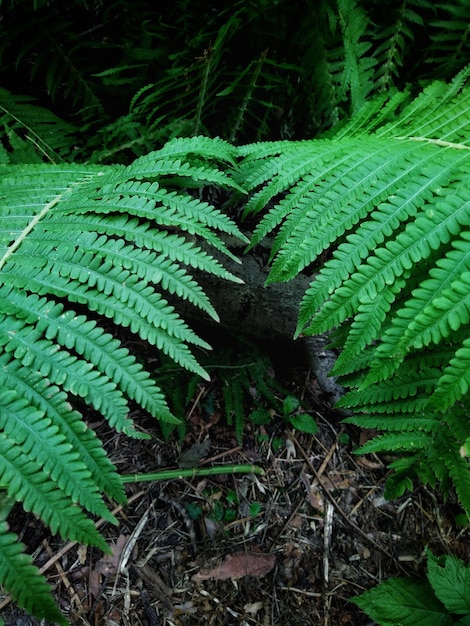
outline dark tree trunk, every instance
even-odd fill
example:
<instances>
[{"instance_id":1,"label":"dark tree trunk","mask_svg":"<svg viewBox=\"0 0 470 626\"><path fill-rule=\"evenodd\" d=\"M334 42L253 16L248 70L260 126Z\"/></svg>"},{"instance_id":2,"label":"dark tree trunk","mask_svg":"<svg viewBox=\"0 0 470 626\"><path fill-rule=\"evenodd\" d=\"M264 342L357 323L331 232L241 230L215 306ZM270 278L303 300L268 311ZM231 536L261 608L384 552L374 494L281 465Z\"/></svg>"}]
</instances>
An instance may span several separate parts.
<instances>
[{"instance_id":1,"label":"dark tree trunk","mask_svg":"<svg viewBox=\"0 0 470 626\"><path fill-rule=\"evenodd\" d=\"M294 279L286 283L265 284L269 272L268 261L269 249L266 243L258 246L247 254L243 255L243 249L239 244L230 250L243 261L240 265L210 249L210 253L221 261L228 270L245 282L240 285L200 273L195 276L210 299L220 317L220 326L232 332L240 333L265 345L279 358L283 359L283 351L292 358L306 360L323 391L330 395L335 402L340 396L343 389L328 375L336 358L335 352L326 348L329 339L324 335L298 339L294 342L293 338L296 327L300 302L311 281L310 277L300 274ZM187 303L178 302L178 309L188 321L201 321L201 314Z\"/></svg>"}]
</instances>

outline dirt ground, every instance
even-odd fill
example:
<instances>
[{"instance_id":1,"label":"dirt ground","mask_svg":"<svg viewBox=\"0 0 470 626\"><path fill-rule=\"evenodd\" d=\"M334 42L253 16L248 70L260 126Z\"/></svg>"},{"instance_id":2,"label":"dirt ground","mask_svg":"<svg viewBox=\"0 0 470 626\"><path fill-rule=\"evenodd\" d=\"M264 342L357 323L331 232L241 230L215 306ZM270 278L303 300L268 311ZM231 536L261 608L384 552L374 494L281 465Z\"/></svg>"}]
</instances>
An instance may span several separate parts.
<instances>
[{"instance_id":1,"label":"dirt ground","mask_svg":"<svg viewBox=\"0 0 470 626\"><path fill-rule=\"evenodd\" d=\"M32 516L26 516L18 505L10 521L52 584L59 605L73 626L175 626L195 624L257 626L291 625L340 626L372 624L349 599L389 577L422 575L424 567L423 548L430 547L436 554L451 553L466 559L469 551L469 531L458 527L454 519L460 509L451 499L445 504L440 493L422 486L391 503L383 498L387 470L382 459L352 455L353 449L368 434L344 425L325 400L308 371L298 369L285 381L290 393L300 397L320 428L315 436L292 430L281 416L273 414L271 423L259 426L247 421L240 444L216 403L212 414L201 408L208 393L219 394L218 380L198 386L187 410L188 432L183 442L176 437L164 442L153 422L144 418L144 427L151 436L149 441L134 441L115 433L102 423L93 424L122 475L176 467L187 449L197 453L200 468L232 464L254 464L265 473L233 474L127 485L129 505L116 509L119 527L104 523L100 528L113 550L113 557L52 537ZM38 621L26 616L4 597L0 597L0 613L8 626L39 625Z\"/></svg>"}]
</instances>

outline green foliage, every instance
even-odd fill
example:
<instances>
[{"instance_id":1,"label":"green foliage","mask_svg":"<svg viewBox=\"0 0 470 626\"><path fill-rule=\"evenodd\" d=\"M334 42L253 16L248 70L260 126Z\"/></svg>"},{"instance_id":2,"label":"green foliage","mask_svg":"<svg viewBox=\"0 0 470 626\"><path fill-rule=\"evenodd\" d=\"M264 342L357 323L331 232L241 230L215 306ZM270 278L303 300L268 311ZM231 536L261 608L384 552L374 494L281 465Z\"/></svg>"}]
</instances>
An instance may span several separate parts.
<instances>
[{"instance_id":1,"label":"green foliage","mask_svg":"<svg viewBox=\"0 0 470 626\"><path fill-rule=\"evenodd\" d=\"M468 625L470 621L470 567L454 556L448 555L437 558L428 550L427 581L421 582L411 579L398 578L386 580L374 588L351 600L356 604L380 626L449 626L453 624Z\"/></svg>"},{"instance_id":2,"label":"green foliage","mask_svg":"<svg viewBox=\"0 0 470 626\"><path fill-rule=\"evenodd\" d=\"M382 0L324 0L306 3L301 0L239 0L226 8L212 3L164 0L156 5L141 0L131 3L121 0L107 2L11 0L3 3L0 27L0 78L3 87L36 99L80 130L80 142L70 140L69 146L82 161L127 162L156 148L172 137L202 134L222 137L235 142L299 138L322 133L359 110L370 96L432 77L447 78L461 70L468 60L470 40L468 36L469 10L466 0L435 3L428 0L402 0L384 9Z\"/></svg>"},{"instance_id":3,"label":"green foliage","mask_svg":"<svg viewBox=\"0 0 470 626\"><path fill-rule=\"evenodd\" d=\"M54 165L1 165L2 227L0 234L0 383L0 483L10 499L18 500L60 536L109 550L85 511L115 522L103 499L103 493L121 503L126 501L122 483L95 434L84 424L83 405L98 412L116 429L132 437L143 437L129 416L129 400L163 422L178 422L169 409L163 394L137 354L130 352L116 332L119 327L140 337L157 360L160 351L181 366L205 378L209 377L188 346L209 348L169 304L164 295L186 300L217 321L218 315L191 273L192 268L232 281L239 281L197 243L198 238L228 253L219 234L223 232L244 239L237 227L225 215L187 190L207 184L233 185L222 167L233 161L233 149L223 141L200 137L174 141L126 166ZM0 539L0 581L23 607L49 619L57 619L45 586L4 522Z\"/></svg>"},{"instance_id":4,"label":"green foliage","mask_svg":"<svg viewBox=\"0 0 470 626\"><path fill-rule=\"evenodd\" d=\"M341 403L355 411L354 422L383 430L381 437L367 444L369 451L393 450L397 455L387 493L392 496L411 486L413 475L446 489L453 485L466 509L470 511L468 400L470 346L468 335L469 181L468 112L469 8L466 0L404 0L384 10L382 0L249 0L240 0L229 7L186 0L171 2L3 0L0 24L0 187L2 196L0 242L0 483L6 492L60 534L106 548L86 512L112 520L102 494L124 502L123 484L95 435L84 423L82 411L93 409L128 436L142 436L128 416L129 401L157 417L165 433L182 426L172 414L153 370L168 361L185 373L184 391L164 388L178 415L199 376L206 377L209 367L190 350L209 347L178 315L178 302L184 298L213 320L218 315L191 271L198 270L236 281L207 251L210 246L232 257L219 234L243 235L227 216L201 199L202 185L254 191L246 212L255 215L274 203L258 224L251 246L275 230L270 280L287 280L316 264L322 268L303 300L297 332L314 333L336 328L334 339L343 350L334 371L352 390ZM64 624L16 537L8 530L5 517L0 528L0 579L29 611ZM247 396L254 401L253 419L262 419L263 402L275 394L258 357L225 379L225 408L241 438ZM291 425L313 433L314 423L286 402L278 410ZM134 333L148 346L148 355L133 354L124 343ZM235 149L219 139L210 140L197 135L224 137L234 143L276 140ZM244 157L235 177L226 170L235 167L237 155Z\"/></svg>"},{"instance_id":5,"label":"green foliage","mask_svg":"<svg viewBox=\"0 0 470 626\"><path fill-rule=\"evenodd\" d=\"M307 413L302 412L300 402L296 397L289 396L284 399L283 406L284 419L286 420L291 427L301 432L312 434L316 434L318 431L318 427L313 417Z\"/></svg>"},{"instance_id":6,"label":"green foliage","mask_svg":"<svg viewBox=\"0 0 470 626\"><path fill-rule=\"evenodd\" d=\"M302 432L315 435L318 431L318 427L313 417L303 411L300 400L296 397L291 395L286 395L283 400L280 409L281 417L284 419L288 426ZM267 424L271 422L272 418L271 412L265 409L257 409L250 414L250 418L254 423L261 424Z\"/></svg>"},{"instance_id":7,"label":"green foliage","mask_svg":"<svg viewBox=\"0 0 470 626\"><path fill-rule=\"evenodd\" d=\"M9 156L5 155L1 162L6 163L41 163L46 160L55 163L63 161L68 156L71 149L72 142L76 140L76 130L72 125L65 122L48 110L37 105L31 97L25 96L14 96L6 90L0 88L0 125L3 129L3 135L4 149L8 151Z\"/></svg>"},{"instance_id":8,"label":"green foliage","mask_svg":"<svg viewBox=\"0 0 470 626\"><path fill-rule=\"evenodd\" d=\"M388 495L397 496L410 484L410 473L434 484L438 480L445 492L452 482L464 507L470 514L470 486L468 460L460 451L469 436L468 413L461 405L468 402L470 359L469 343L470 197L470 148L468 144L470 93L468 66L449 84L434 82L415 98L404 92L370 101L351 121L324 139L247 145L239 150L244 159L236 176L254 192L246 207L246 214L263 214L254 232L251 247L275 230L268 282L291 279L301 271L310 271L319 255L328 254L301 302L297 334L316 334L337 329L336 342L343 349L332 371L351 390L338 405L355 411L349 422L386 432L362 448L360 452L395 451L409 458L406 465L401 458L394 467L398 470L388 487Z\"/></svg>"},{"instance_id":9,"label":"green foliage","mask_svg":"<svg viewBox=\"0 0 470 626\"><path fill-rule=\"evenodd\" d=\"M270 358L261 351L259 347L242 337L232 337L232 342L219 340L217 353L201 355L200 361L213 380L218 381L222 384L222 406L216 405L210 388L203 396L199 404L201 410L210 416L219 410L229 425L234 426L237 439L241 443L244 428L247 417L254 423L269 423L272 418L268 408L282 412L282 403L277 397L288 393L274 377L273 365ZM188 402L193 399L200 377L169 364L159 369L156 379L168 398L175 413L186 414ZM161 422L160 426L165 438L177 427L181 440L186 435L186 424L176 425Z\"/></svg>"}]
</instances>

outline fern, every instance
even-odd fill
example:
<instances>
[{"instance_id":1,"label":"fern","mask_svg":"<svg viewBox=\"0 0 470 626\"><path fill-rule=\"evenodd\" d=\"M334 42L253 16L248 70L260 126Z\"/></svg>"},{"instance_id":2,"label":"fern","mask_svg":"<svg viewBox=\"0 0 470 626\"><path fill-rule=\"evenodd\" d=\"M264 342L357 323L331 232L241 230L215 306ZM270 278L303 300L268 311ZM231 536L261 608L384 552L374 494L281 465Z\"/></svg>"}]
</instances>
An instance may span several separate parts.
<instances>
[{"instance_id":1,"label":"fern","mask_svg":"<svg viewBox=\"0 0 470 626\"><path fill-rule=\"evenodd\" d=\"M335 345L343 347L332 373L352 389L339 403L355 413L348 421L384 432L360 451L395 451L411 460L399 464L398 481L389 493L398 493L413 474L428 482L439 481L443 489L452 482L464 507L470 514L470 489L468 483L468 458L461 455L461 446L469 438L468 418L459 406L468 400L470 360L469 340L470 212L469 79L470 67L465 68L448 84L435 81L414 98L407 92L373 100L329 137L310 141L252 145L241 148L240 179L254 192L247 205L246 214L262 214L251 242L251 247L274 231L269 281L289 280L301 272L310 272L320 254L328 254L327 260L320 266L300 306L297 335L336 331Z\"/></svg>"},{"instance_id":2,"label":"fern","mask_svg":"<svg viewBox=\"0 0 470 626\"><path fill-rule=\"evenodd\" d=\"M31 97L14 95L4 89L0 89L0 123L4 130L5 149L11 152L8 161L12 163L40 163L47 159L54 163L62 161L70 154L72 145L75 140L75 129L72 125L65 122L46 109L37 105Z\"/></svg>"},{"instance_id":3,"label":"fern","mask_svg":"<svg viewBox=\"0 0 470 626\"><path fill-rule=\"evenodd\" d=\"M40 575L37 567L32 564L32 558L23 553L23 546L16 535L8 530L8 524L4 521L0 521L0 550L2 557L3 578L13 597L19 605L23 606L28 612L42 618L64 625L68 623L57 608L50 594L48 585ZM31 589L35 589L35 593L31 593Z\"/></svg>"},{"instance_id":4,"label":"fern","mask_svg":"<svg viewBox=\"0 0 470 626\"><path fill-rule=\"evenodd\" d=\"M409 43L413 38L413 30L409 25L413 23L418 23L422 28L423 24L421 16L410 6L408 0L403 0L398 10L396 10L397 16L395 21L387 29L383 29L377 34L383 40L375 52L376 57L383 57L383 60L379 67L378 73L379 75L380 89L384 91L393 86L393 78L399 75L404 62L403 58L406 52L410 47Z\"/></svg>"},{"instance_id":5,"label":"fern","mask_svg":"<svg viewBox=\"0 0 470 626\"><path fill-rule=\"evenodd\" d=\"M426 62L437 68L437 76L448 76L460 70L461 60L468 57L470 45L470 8L466 0L455 0L452 2L436 3L435 12L429 24L431 32L430 36L432 41Z\"/></svg>"},{"instance_id":6,"label":"fern","mask_svg":"<svg viewBox=\"0 0 470 626\"><path fill-rule=\"evenodd\" d=\"M108 549L86 512L115 522L104 501L104 494L122 503L126 500L121 480L92 430L87 427L78 406L94 407L115 429L133 437L143 437L129 417L129 400L137 404L160 421L177 424L156 381L112 331L120 325L140 337L156 355L160 352L185 368L205 378L209 377L188 346L210 348L183 320L165 298L185 299L217 321L217 313L190 271L193 267L226 280L239 281L197 243L197 239L229 253L219 236L221 232L245 239L233 222L213 206L196 198L191 190L206 184L234 186L221 167L234 161L234 149L222 141L199 137L174 141L125 167L70 164L1 165L2 225L0 232L0 381L0 484L10 499L19 501L60 536ZM39 577L3 523L0 539L0 582L13 593L20 604L44 617L65 623L47 598L45 582L31 583ZM11 573L15 566L24 576Z\"/></svg>"}]
</instances>

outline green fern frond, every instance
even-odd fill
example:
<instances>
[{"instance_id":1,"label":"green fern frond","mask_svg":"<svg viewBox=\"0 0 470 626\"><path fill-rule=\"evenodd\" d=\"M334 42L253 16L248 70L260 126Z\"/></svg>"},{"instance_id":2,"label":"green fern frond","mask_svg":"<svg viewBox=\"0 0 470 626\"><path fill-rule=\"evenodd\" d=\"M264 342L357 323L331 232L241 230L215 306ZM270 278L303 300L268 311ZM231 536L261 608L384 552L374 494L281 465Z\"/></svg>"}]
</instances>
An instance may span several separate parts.
<instances>
[{"instance_id":1,"label":"green fern frond","mask_svg":"<svg viewBox=\"0 0 470 626\"><path fill-rule=\"evenodd\" d=\"M386 482L385 497L394 498L401 496L406 489L412 490L412 478L417 477L423 484L429 484L434 487L438 484L441 491L445 497L449 494L452 485L466 511L470 505L469 498L470 491L469 476L469 461L461 454L459 442L456 438L454 429L457 421L461 421L457 431L468 431L468 417L458 410L453 412L456 419L452 419L452 425L448 425L442 418L437 417L432 430L425 434L421 430L422 440L427 433L428 441L428 446L422 445L421 450L408 449L403 456L393 461L389 466L393 473ZM404 431L401 436L405 442L410 435Z\"/></svg>"},{"instance_id":2,"label":"green fern frond","mask_svg":"<svg viewBox=\"0 0 470 626\"><path fill-rule=\"evenodd\" d=\"M296 334L317 334L336 330L334 344L343 348L332 373L352 389L340 401L338 406L355 411L350 422L384 431L377 439L367 444L363 452L393 451L414 457L411 463L400 466L393 489L397 492L409 485L406 470L427 481L439 481L444 489L459 480L459 499L467 507L469 498L461 496L467 484L453 460L468 437L468 419L451 422L458 402L465 403L468 397L469 344L468 331L470 316L469 288L470 154L468 143L470 94L468 65L451 83L433 82L412 100L408 92L378 98L367 105L350 121L326 137L293 145L254 146L243 149L239 181L245 176L253 195L246 208L249 214L262 214L250 245L275 232L268 282L292 279L301 272L309 272L321 253L329 257L319 269L301 303ZM442 454L434 472L426 468L431 456Z\"/></svg>"},{"instance_id":3,"label":"green fern frond","mask_svg":"<svg viewBox=\"0 0 470 626\"><path fill-rule=\"evenodd\" d=\"M449 76L460 70L463 60L468 57L470 45L470 9L466 0L454 0L450 2L437 2L435 15L428 25L432 42L426 60L428 64L434 66L434 75L443 76Z\"/></svg>"},{"instance_id":4,"label":"green fern frond","mask_svg":"<svg viewBox=\"0 0 470 626\"><path fill-rule=\"evenodd\" d=\"M198 269L233 282L240 282L239 278L227 271L222 264L185 237L169 232L153 228L149 225L125 215L115 215L112 224L103 216L97 214L75 215L68 213L64 215L63 220L69 223L73 222L80 231L104 234L134 243L141 248L155 251L160 256L194 269ZM183 223L170 218L163 217L159 210L159 222L164 226L175 228ZM56 223L48 225L48 231L52 232L56 229L61 230L61 219L58 218ZM234 256L227 250L228 256Z\"/></svg>"},{"instance_id":5,"label":"green fern frond","mask_svg":"<svg viewBox=\"0 0 470 626\"><path fill-rule=\"evenodd\" d=\"M55 485L50 475L43 470L40 463L34 461L31 457L16 440L9 437L1 431L0 436L0 477L1 483L10 497L22 502L24 509L33 512L46 523L54 534L58 532L64 539L68 538L95 546L106 552L110 551L105 541L97 530L91 519L87 518L81 509L74 505L74 501L66 495L64 491ZM28 410L28 405L24 400L16 398L7 391L0 398L1 408L5 415L11 417L17 413L26 414L30 417L36 417L34 410ZM41 419L42 415L38 415L36 419Z\"/></svg>"},{"instance_id":6,"label":"green fern frond","mask_svg":"<svg viewBox=\"0 0 470 626\"><path fill-rule=\"evenodd\" d=\"M412 371L407 374L399 374L392 378L359 390L354 389L341 398L337 405L343 408L358 409L361 413L368 414L390 413L399 416L403 414L419 413L425 411L430 394L436 384L440 374L439 370L430 370L424 367L422 371Z\"/></svg>"},{"instance_id":7,"label":"green fern frond","mask_svg":"<svg viewBox=\"0 0 470 626\"><path fill-rule=\"evenodd\" d=\"M5 410L0 419L0 430L20 447L25 454L42 468L67 496L94 514L115 523L115 519L110 514L102 499L95 481L87 467L79 456L78 451L71 448L71 443L53 420L43 410L31 411L22 411L21 406L18 412ZM2 365L7 366L6 359L2 357ZM29 397L25 402L25 406L31 405ZM16 384L16 389L19 390L20 386Z\"/></svg>"},{"instance_id":8,"label":"green fern frond","mask_svg":"<svg viewBox=\"0 0 470 626\"><path fill-rule=\"evenodd\" d=\"M378 39L380 43L374 50L373 55L376 61L376 68L374 79L378 84L380 90L384 91L394 86L396 79L400 76L417 34L423 31L424 21L421 9L423 2L412 2L404 0L393 7L390 7L393 20L391 24L376 26L374 30L374 39Z\"/></svg>"},{"instance_id":9,"label":"green fern frond","mask_svg":"<svg viewBox=\"0 0 470 626\"><path fill-rule=\"evenodd\" d=\"M0 557L2 577L5 587L9 589L13 599L28 612L35 615L40 619L45 619L51 622L67 626L68 622L57 608L50 594L50 587L39 573L39 569L33 565L32 558L23 552L24 546L19 541L18 536L9 531L8 525L3 519L0 523Z\"/></svg>"},{"instance_id":10,"label":"green fern frond","mask_svg":"<svg viewBox=\"0 0 470 626\"><path fill-rule=\"evenodd\" d=\"M446 197L445 202L438 196L431 199L423 208L425 213L407 224L406 228L382 247L376 249L349 279L350 287L339 287L317 314L314 321L309 327L309 332L321 332L332 326L337 325L352 315L364 294L374 298L386 284L390 284L414 266L430 257L433 251L437 250L459 234L462 227L468 224L468 208L467 189L459 187L454 195ZM313 313L310 301L302 307L300 324ZM310 300L312 292L307 296Z\"/></svg>"},{"instance_id":11,"label":"green fern frond","mask_svg":"<svg viewBox=\"0 0 470 626\"><path fill-rule=\"evenodd\" d=\"M372 79L375 62L367 53L372 44L363 39L369 22L368 17L364 9L357 4L355 0L338 0L338 8L339 20L343 35L345 62L340 84L344 90L349 89L351 98L351 112L355 113L361 109L373 87Z\"/></svg>"},{"instance_id":12,"label":"green fern frond","mask_svg":"<svg viewBox=\"0 0 470 626\"><path fill-rule=\"evenodd\" d=\"M430 414L426 417L417 416L415 413L407 414L401 417L397 415L387 415L379 413L370 415L366 414L362 414L344 419L344 423L359 425L361 428L389 432L406 433L410 431L416 431L432 433L436 430L436 426L439 422L439 418Z\"/></svg>"},{"instance_id":13,"label":"green fern frond","mask_svg":"<svg viewBox=\"0 0 470 626\"><path fill-rule=\"evenodd\" d=\"M45 298L39 298L32 294L27 296L23 293L11 291L8 295L8 301L2 301L3 310L8 310L16 316L35 321L37 329L49 340L55 341L63 347L74 351L93 363L98 370L116 382L122 392L131 399L136 401L150 413L171 421L162 393L148 373L132 354L115 339L98 326L96 322L76 313L72 310L64 311L64 306L60 303L53 305Z\"/></svg>"},{"instance_id":14,"label":"green fern frond","mask_svg":"<svg viewBox=\"0 0 470 626\"><path fill-rule=\"evenodd\" d=\"M461 232L461 238L451 242L453 249L436 262L437 267L430 269L430 278L422 282L402 309L398 310L397 315L383 335L381 345L377 348L375 360L371 365L371 374L365 382L376 380L386 372L388 375L399 366L406 354L412 349L419 349L432 343L438 344L459 328L468 324L469 316L468 288L466 278L469 268L468 250L464 242L469 240L468 233Z\"/></svg>"},{"instance_id":15,"label":"green fern frond","mask_svg":"<svg viewBox=\"0 0 470 626\"><path fill-rule=\"evenodd\" d=\"M411 434L408 432L406 437L403 433L396 433L392 432L376 436L358 449L357 452L361 454L392 452L399 452L401 453L414 452L427 449L430 441L429 434L413 430Z\"/></svg>"},{"instance_id":16,"label":"green fern frond","mask_svg":"<svg viewBox=\"0 0 470 626\"><path fill-rule=\"evenodd\" d=\"M400 137L409 137L419 141L435 142L442 145L455 144L461 144L460 149L468 144L468 117L466 113L465 103L468 102L468 93L470 74L470 66L466 65L458 75L448 84L440 81L436 81L426 86L421 93L404 108L396 118L383 125L376 133L380 136L388 135Z\"/></svg>"},{"instance_id":17,"label":"green fern frond","mask_svg":"<svg viewBox=\"0 0 470 626\"><path fill-rule=\"evenodd\" d=\"M350 372L351 363L354 363L357 356L361 354L364 349L374 341L378 339L382 330L388 314L392 307L397 295L406 285L406 281L402 279L395 281L393 285L386 285L380 293L374 298L363 296L357 309L357 313L351 323L350 330L340 355L335 363L333 372L336 376L345 374Z\"/></svg>"},{"instance_id":18,"label":"green fern frond","mask_svg":"<svg viewBox=\"0 0 470 626\"><path fill-rule=\"evenodd\" d=\"M33 373L24 368L19 361L11 361L7 355L3 355L0 360L5 373L4 383L7 388L16 392L18 396L27 399L31 406L35 407L51 420L51 422L58 430L83 462L99 490L121 504L126 501L122 484L115 470L114 466L106 455L93 430L86 428L81 415L73 409L65 393L57 387L50 385L48 380L39 373Z\"/></svg>"},{"instance_id":19,"label":"green fern frond","mask_svg":"<svg viewBox=\"0 0 470 626\"><path fill-rule=\"evenodd\" d=\"M11 151L9 163L41 163L46 159L54 163L63 161L66 156L70 154L76 139L76 129L70 124L65 122L48 110L37 105L32 97L15 95L4 89L0 89L0 124L4 130L5 148ZM20 153L20 145L23 146Z\"/></svg>"},{"instance_id":20,"label":"green fern frond","mask_svg":"<svg viewBox=\"0 0 470 626\"><path fill-rule=\"evenodd\" d=\"M469 460L461 455L454 442L446 447L446 453L442 457L446 467L449 478L449 480L455 488L459 500L466 511L470 511L470 464Z\"/></svg>"},{"instance_id":21,"label":"green fern frond","mask_svg":"<svg viewBox=\"0 0 470 626\"><path fill-rule=\"evenodd\" d=\"M53 342L41 338L41 334L31 327L18 320L15 324L12 319L7 318L0 321L0 328L3 349L24 366L38 372L45 377L54 385L59 385L68 392L83 399L106 417L114 428L131 436L135 434L133 421L127 418L128 406L124 396L113 382L106 376L95 369L92 363L79 359L65 350L59 350ZM8 340L10 333L13 337Z\"/></svg>"},{"instance_id":22,"label":"green fern frond","mask_svg":"<svg viewBox=\"0 0 470 626\"><path fill-rule=\"evenodd\" d=\"M468 393L470 382L470 339L468 336L462 343L461 347L457 349L454 357L450 359L448 366L444 369L443 373L437 384L435 389L429 400L428 407L433 410L443 410L447 409L453 405Z\"/></svg>"},{"instance_id":23,"label":"green fern frond","mask_svg":"<svg viewBox=\"0 0 470 626\"><path fill-rule=\"evenodd\" d=\"M160 352L190 371L209 377L188 346L210 348L177 313L178 300L187 300L217 320L217 312L192 274L192 268L236 282L240 281L210 255L210 245L226 251L221 232L247 241L235 224L218 209L190 194L207 183L235 187L220 167L233 162L233 150L224 141L196 138L177 142L128 166L46 165L1 166L2 221L0 231L0 380L2 387L0 429L0 485L27 510L39 517L55 534L109 550L86 512L114 521L103 500L103 492L123 503L126 497L119 476L93 432L89 430L77 408L77 398L100 413L117 430L134 437L142 437L129 415L129 399L161 421L180 423L169 410L165 397L151 375L111 332L113 325L127 328L154 350L157 363ZM7 569L0 564L0 583L7 585ZM166 291L177 303L172 307L161 294ZM202 234L197 245L194 235Z\"/></svg>"}]
</instances>

